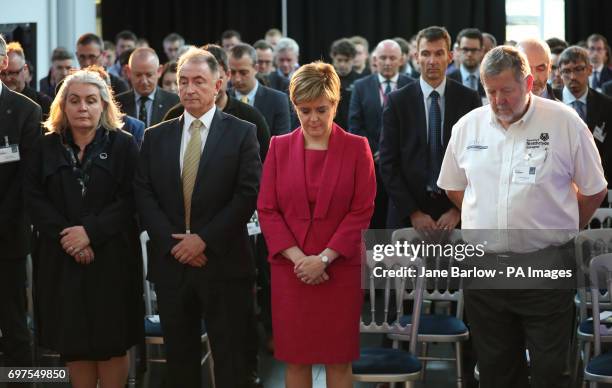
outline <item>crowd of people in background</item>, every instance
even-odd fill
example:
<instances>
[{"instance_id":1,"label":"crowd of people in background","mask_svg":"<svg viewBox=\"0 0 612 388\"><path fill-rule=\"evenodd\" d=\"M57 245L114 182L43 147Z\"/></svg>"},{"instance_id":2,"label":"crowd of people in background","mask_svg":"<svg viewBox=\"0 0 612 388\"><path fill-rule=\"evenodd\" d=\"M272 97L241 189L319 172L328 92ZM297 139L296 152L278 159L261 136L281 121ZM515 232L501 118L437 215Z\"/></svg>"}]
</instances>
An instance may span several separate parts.
<instances>
[{"instance_id":1,"label":"crowd of people in background","mask_svg":"<svg viewBox=\"0 0 612 388\"><path fill-rule=\"evenodd\" d=\"M312 364L325 363L330 387L350 387L350 361L358 357L359 277L359 230L412 227L420 231L457 228L461 220L461 207L443 191L456 185L450 178L438 182L452 127L464 116L490 103L495 114L500 100L489 101L493 89L482 80L483 74L492 82L500 75L483 71L483 61L526 59L532 79L527 93L568 106L579 116L592 133L607 181L612 175L612 136L607 137L612 118L612 62L607 38L596 33L573 45L560 39L508 41L501 46L492 35L472 27L460 31L453 41L441 27L430 27L407 39L395 36L373 43L360 36L338 38L329 48L330 65L319 62L301 66L299 43L274 28L252 44L243 41L240 32L228 29L214 42L188 42L175 31L164 37L159 54L132 31L122 31L110 42L91 32L80 36L72 48L54 48L48 75L32 86L31 69L20 42L0 42L1 109L9 98L22 107L0 123L0 132L15 125L22 134L4 137L5 145L19 144L24 167L8 169L0 163L0 180L13 188L0 195L0 225L22 221L19 238L10 238L17 248L0 253L14 259L27 256L30 221L37 237L33 246L39 343L60 353L69 366L74 387L121 386L127 377L127 348L141 343L141 308L139 279L142 273L137 244L139 227L151 236L151 280L155 283L168 355L169 376L186 387L198 386L200 317L204 315L211 338L218 387L263 386L258 376L257 354L260 344L288 363L287 386L301 387L310 382ZM0 328L12 345L4 350L5 357L17 366L32 365L32 356L18 280L24 274L21 265L0 260L0 301L13 326ZM249 240L245 225L257 207L265 239ZM482 363L483 378L499 372L500 354L483 352L496 364ZM427 129L419 139L403 135L408 122ZM22 189L28 202L16 218L5 210L21 200ZM101 313L121 317L111 329L93 324L103 319ZM335 324L317 327L317 317L336 314ZM256 317L251 296L257 281L259 313ZM263 326L266 338L259 338L258 324ZM13 187L25 175L25 184ZM202 267L210 271L199 278Z\"/></svg>"}]
</instances>

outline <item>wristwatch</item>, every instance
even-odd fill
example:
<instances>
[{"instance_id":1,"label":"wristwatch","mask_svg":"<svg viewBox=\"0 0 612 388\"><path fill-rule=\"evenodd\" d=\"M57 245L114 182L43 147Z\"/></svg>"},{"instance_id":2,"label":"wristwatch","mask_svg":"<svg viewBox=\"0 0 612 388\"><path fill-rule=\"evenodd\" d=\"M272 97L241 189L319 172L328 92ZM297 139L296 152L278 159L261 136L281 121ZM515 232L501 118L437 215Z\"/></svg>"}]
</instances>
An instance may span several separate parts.
<instances>
[{"instance_id":1,"label":"wristwatch","mask_svg":"<svg viewBox=\"0 0 612 388\"><path fill-rule=\"evenodd\" d=\"M325 265L326 267L329 263L329 261L330 261L328 256L324 255L320 255L321 260Z\"/></svg>"}]
</instances>

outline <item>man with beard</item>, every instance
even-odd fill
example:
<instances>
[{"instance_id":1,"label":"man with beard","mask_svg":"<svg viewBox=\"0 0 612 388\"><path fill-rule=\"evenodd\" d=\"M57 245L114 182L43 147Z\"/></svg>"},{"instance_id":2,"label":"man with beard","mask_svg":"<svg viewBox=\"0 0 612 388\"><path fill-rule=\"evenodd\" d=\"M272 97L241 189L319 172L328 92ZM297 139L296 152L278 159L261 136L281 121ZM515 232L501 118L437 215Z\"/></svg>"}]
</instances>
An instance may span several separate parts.
<instances>
[{"instance_id":1,"label":"man with beard","mask_svg":"<svg viewBox=\"0 0 612 388\"><path fill-rule=\"evenodd\" d=\"M534 265L549 264L564 265L563 260L571 261L573 233L586 225L607 193L602 167L591 135L586 126L572 110L562 104L531 94L533 80L526 57L512 46L500 46L493 49L485 56L480 70L482 79L490 104L472 111L458 121L453 128L437 184L446 191L448 197L461 211L462 230L495 230L495 241L489 241L484 259L477 264L496 262L502 270L504 263ZM470 334L477 353L481 387L501 388L532 387L569 387L570 377L566 372L571 333L573 329L575 290L566 282L563 288L537 279L523 279L510 285L503 275L488 283L480 279L463 283L466 314L470 323ZM531 361L528 367L525 355L526 343ZM517 232L526 238L513 239ZM564 233L549 233L556 230Z\"/></svg>"},{"instance_id":2,"label":"man with beard","mask_svg":"<svg viewBox=\"0 0 612 388\"><path fill-rule=\"evenodd\" d=\"M551 55L549 46L543 41L533 38L529 38L518 43L517 48L525 54L529 62L531 73L534 78L532 94L553 100L557 100L553 92L552 86L547 83L550 76L551 68Z\"/></svg>"}]
</instances>

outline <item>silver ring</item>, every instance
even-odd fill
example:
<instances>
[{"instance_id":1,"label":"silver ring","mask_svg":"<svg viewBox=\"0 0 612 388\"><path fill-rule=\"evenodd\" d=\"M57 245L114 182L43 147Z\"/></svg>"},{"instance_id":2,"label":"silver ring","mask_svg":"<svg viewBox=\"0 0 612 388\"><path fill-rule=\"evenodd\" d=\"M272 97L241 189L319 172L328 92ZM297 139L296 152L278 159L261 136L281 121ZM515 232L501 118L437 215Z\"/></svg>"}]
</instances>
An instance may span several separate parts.
<instances>
[{"instance_id":1,"label":"silver ring","mask_svg":"<svg viewBox=\"0 0 612 388\"><path fill-rule=\"evenodd\" d=\"M84 252L79 252L79 257L83 257L84 256Z\"/></svg>"}]
</instances>

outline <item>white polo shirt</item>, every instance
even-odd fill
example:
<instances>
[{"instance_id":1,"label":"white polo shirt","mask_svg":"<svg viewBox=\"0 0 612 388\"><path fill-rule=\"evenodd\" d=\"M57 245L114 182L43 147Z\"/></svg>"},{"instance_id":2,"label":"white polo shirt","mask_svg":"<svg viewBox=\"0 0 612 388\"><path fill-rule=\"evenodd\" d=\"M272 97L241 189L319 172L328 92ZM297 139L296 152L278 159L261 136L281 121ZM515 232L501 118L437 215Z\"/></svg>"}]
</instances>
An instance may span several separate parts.
<instances>
[{"instance_id":1,"label":"white polo shirt","mask_svg":"<svg viewBox=\"0 0 612 388\"><path fill-rule=\"evenodd\" d=\"M465 191L462 207L462 229L514 229L579 230L579 216L575 184L583 195L595 195L607 187L600 158L591 133L574 110L559 103L532 95L528 109L521 119L514 123L506 130L498 122L489 105L475 109L460 119L453 128L449 144L446 151L437 185L446 190Z\"/></svg>"}]
</instances>

